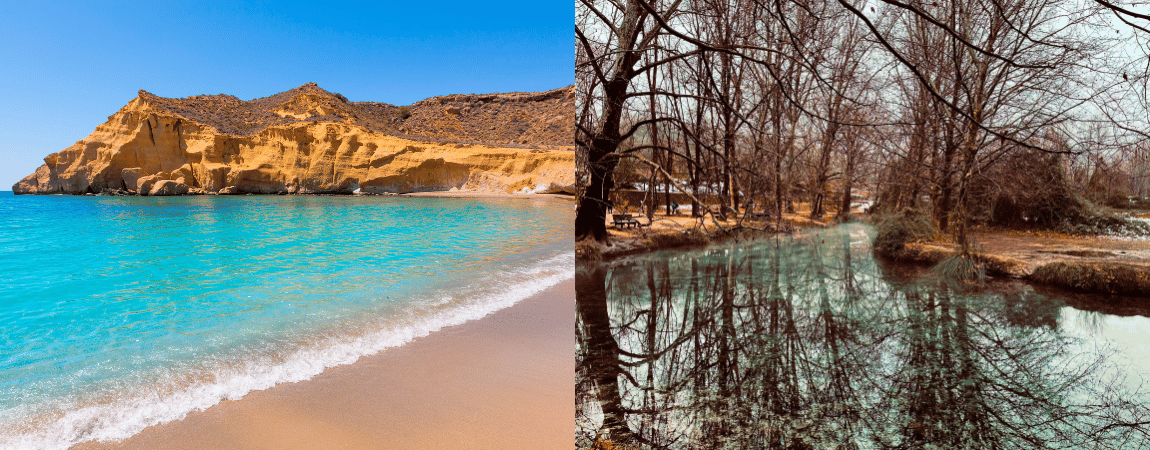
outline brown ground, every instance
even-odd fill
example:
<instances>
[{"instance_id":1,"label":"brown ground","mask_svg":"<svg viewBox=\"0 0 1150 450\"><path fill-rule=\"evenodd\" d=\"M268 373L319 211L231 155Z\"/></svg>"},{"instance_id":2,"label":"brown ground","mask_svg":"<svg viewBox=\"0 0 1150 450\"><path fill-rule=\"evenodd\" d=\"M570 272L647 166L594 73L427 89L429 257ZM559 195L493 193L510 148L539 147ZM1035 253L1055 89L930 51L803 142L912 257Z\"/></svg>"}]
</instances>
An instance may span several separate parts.
<instances>
[{"instance_id":1,"label":"brown ground","mask_svg":"<svg viewBox=\"0 0 1150 450\"><path fill-rule=\"evenodd\" d=\"M184 98L165 98L140 90L140 98L161 109L194 121L209 125L222 133L245 136L254 134L270 126L311 121L334 122L362 126L373 131L409 139L507 146L554 147L571 147L574 134L574 99L572 86L536 93L516 93L453 95L432 97L405 107L411 116L403 119L399 106L375 102L352 102L340 94L328 92L314 83L308 84L271 96L245 101L230 95L203 95Z\"/></svg>"},{"instance_id":2,"label":"brown ground","mask_svg":"<svg viewBox=\"0 0 1150 450\"><path fill-rule=\"evenodd\" d=\"M1015 259L1037 266L1056 261L1093 262L1118 262L1150 267L1150 239L1142 239L1090 236L1076 236L1053 233L1041 233L1010 231L984 231L974 233L975 248L980 252L998 255Z\"/></svg>"},{"instance_id":3,"label":"brown ground","mask_svg":"<svg viewBox=\"0 0 1150 450\"><path fill-rule=\"evenodd\" d=\"M1079 236L1048 232L1035 232L980 229L971 234L976 252L1016 260L1027 267L1026 274L1033 272L1034 268L1051 262L1062 261L1078 263L1121 263L1150 267L1150 238L1109 237L1103 236ZM697 229L712 235L722 229L735 227L740 222L735 218L717 223L709 217L702 219L685 214L667 216L661 208L650 221L637 210L627 210L642 223L651 225L637 228L620 228L613 226L609 213L606 222L612 246L620 249L606 251L609 253L629 250L655 235L681 233L687 230ZM823 221L809 219L809 205L799 202L794 213L784 213L781 230L829 226L835 213L826 214ZM954 246L947 237L943 236L934 241L916 244L920 249L937 252L953 252ZM771 231L775 229L775 221L744 220L741 226ZM862 210L854 210L853 214L862 215Z\"/></svg>"},{"instance_id":4,"label":"brown ground","mask_svg":"<svg viewBox=\"0 0 1150 450\"><path fill-rule=\"evenodd\" d=\"M599 249L602 256L608 259L665 248L700 244L713 239L721 240L728 237L726 230L739 229L737 236L747 232L768 234L800 228L827 227L836 214L832 213L825 214L823 221L809 219L809 209L806 204L798 204L794 213L785 213L781 221L744 218L737 217L733 215L725 221L717 221L709 215L704 218L692 217L689 212L676 215L667 215L664 208L657 211L650 220L643 214L635 210L622 211L633 215L645 226L639 227L622 228L614 226L611 212L606 217L609 246ZM746 212L740 210L740 217ZM861 210L854 213L861 214Z\"/></svg>"},{"instance_id":5,"label":"brown ground","mask_svg":"<svg viewBox=\"0 0 1150 450\"><path fill-rule=\"evenodd\" d=\"M1150 296L1150 238L1078 236L1047 232L1027 232L983 229L973 232L975 256L990 275L1020 278L1079 291L1137 296ZM636 211L628 211L649 226L621 229L613 226L611 215L607 217L609 245L592 251L583 246L577 249L578 257L588 257L584 252L598 253L604 260L665 248L704 244L710 240L729 237L721 230L733 228L738 221L716 222L709 217L705 220L684 215L655 214L650 221ZM899 254L886 256L902 261L935 264L957 253L953 244L944 236L935 241L910 243ZM794 214L785 214L780 228L772 220L765 223L753 220L741 222L744 227L769 233L804 227L824 227L829 223L809 219L805 205L799 204ZM734 236L745 236L735 232Z\"/></svg>"},{"instance_id":6,"label":"brown ground","mask_svg":"<svg viewBox=\"0 0 1150 450\"><path fill-rule=\"evenodd\" d=\"M1084 292L1140 297L1150 296L1150 239L1089 236L1073 236L1050 233L1032 233L996 230L983 230L973 234L973 259L983 266L988 275L1025 279L1038 283ZM905 249L884 256L902 261L935 264L957 254L953 243L943 240L907 243Z\"/></svg>"}]
</instances>

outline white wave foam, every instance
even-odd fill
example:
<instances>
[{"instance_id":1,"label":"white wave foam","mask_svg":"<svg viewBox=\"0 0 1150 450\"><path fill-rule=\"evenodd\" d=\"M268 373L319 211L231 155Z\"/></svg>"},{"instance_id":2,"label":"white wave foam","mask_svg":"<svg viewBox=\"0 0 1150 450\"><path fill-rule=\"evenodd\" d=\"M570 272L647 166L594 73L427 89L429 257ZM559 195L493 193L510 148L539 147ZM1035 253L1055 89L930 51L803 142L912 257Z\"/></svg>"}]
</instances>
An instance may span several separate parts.
<instances>
[{"instance_id":1,"label":"white wave foam","mask_svg":"<svg viewBox=\"0 0 1150 450\"><path fill-rule=\"evenodd\" d=\"M444 328L480 318L530 297L573 277L574 253L569 252L542 261L535 266L505 273L464 290L464 294L447 295L425 314L408 317L382 324L373 331L358 335L326 338L294 350L284 357L267 357L242 364L215 368L205 381L182 386L174 381L107 403L81 407L67 412L43 425L14 435L0 436L0 449L66 449L76 444L90 440L111 441L127 438L150 426L182 419L189 413L206 409L224 400L236 400L253 391L266 389L281 383L308 380L328 368L355 362L361 357L404 344ZM482 292L477 296L463 299L473 292Z\"/></svg>"}]
</instances>

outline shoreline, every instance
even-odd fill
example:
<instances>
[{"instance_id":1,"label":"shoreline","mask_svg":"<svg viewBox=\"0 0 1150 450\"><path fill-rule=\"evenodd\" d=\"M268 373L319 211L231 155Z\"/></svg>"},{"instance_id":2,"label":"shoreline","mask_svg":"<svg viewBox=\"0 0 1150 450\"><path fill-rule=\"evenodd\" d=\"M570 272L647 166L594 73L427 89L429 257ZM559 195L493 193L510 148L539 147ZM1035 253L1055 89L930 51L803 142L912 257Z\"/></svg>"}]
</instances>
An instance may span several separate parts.
<instances>
[{"instance_id":1,"label":"shoreline","mask_svg":"<svg viewBox=\"0 0 1150 450\"><path fill-rule=\"evenodd\" d=\"M1019 279L1035 284L1084 293L1113 295L1146 298L1150 297L1150 260L1139 256L1125 257L1109 252L1099 236L1068 237L1056 243L1040 237L1018 238L1003 243L996 242L970 254L989 276ZM941 241L917 241L905 243L903 249L892 253L876 251L877 256L895 262L931 267L959 254L952 243ZM1128 253L1140 253L1132 243L1125 243ZM982 233L977 239L989 240L992 233ZM1146 247L1144 243L1136 247Z\"/></svg>"},{"instance_id":2,"label":"shoreline","mask_svg":"<svg viewBox=\"0 0 1150 450\"><path fill-rule=\"evenodd\" d=\"M568 448L572 437L567 421L574 413L574 392L569 388L574 365L570 347L574 324L574 279L568 279L539 293L482 318L446 328L403 345L364 357L351 364L329 368L311 379L252 392L237 400L225 400L207 409L190 413L180 420L152 426L124 440L115 442L86 442L70 447L75 450L172 448L294 449L317 448Z\"/></svg>"},{"instance_id":3,"label":"shoreline","mask_svg":"<svg viewBox=\"0 0 1150 450\"><path fill-rule=\"evenodd\" d=\"M1085 293L1140 297L1150 297L1150 243L1144 240L1110 242L1103 236L1063 236L1053 233L1035 235L1011 230L976 231L975 241L982 249L974 253L975 260L984 267L987 275L1025 280L1031 283ZM752 221L750 227L741 226L707 229L701 221L692 225L694 219L657 214L647 226L625 229L612 227L608 221L609 245L590 241L576 242L576 260L606 263L629 256L649 253L666 249L687 249L733 241L750 241L779 234L786 234L802 228L824 228L832 226L832 222L800 221L801 216L785 215L782 229L770 229L771 224ZM956 254L952 244L941 241L907 242L901 251L890 253L875 251L881 258L900 263L933 266ZM861 221L869 222L869 216L859 214L855 218L867 217Z\"/></svg>"},{"instance_id":4,"label":"shoreline","mask_svg":"<svg viewBox=\"0 0 1150 450\"><path fill-rule=\"evenodd\" d=\"M234 197L241 196L321 196L344 197L410 197L414 198L423 197L466 198L552 198L565 199L574 202L576 198L575 194L557 193L508 193L473 191L426 191L403 193L358 193L336 192L308 193L238 193L234 194L206 193L199 192L193 193L166 195L141 195L134 193L24 193L17 194L13 191L0 191L0 194L6 193L15 196L51 196L55 195L85 197L83 196L124 197L181 197L214 196Z\"/></svg>"},{"instance_id":5,"label":"shoreline","mask_svg":"<svg viewBox=\"0 0 1150 450\"><path fill-rule=\"evenodd\" d=\"M426 191L401 194L396 194L394 196L414 198L426 198L430 197L443 198L509 198L526 199L549 198L567 200L572 202L576 201L577 197L569 194L543 193L498 193L471 191Z\"/></svg>"},{"instance_id":6,"label":"shoreline","mask_svg":"<svg viewBox=\"0 0 1150 450\"><path fill-rule=\"evenodd\" d=\"M705 220L687 215L677 215L655 214L654 218L641 227L623 228L612 226L611 217L607 217L608 244L585 240L576 242L576 259L580 261L594 261L609 262L629 256L644 254L667 249L684 249L695 248L732 241L751 241L783 234L792 234L798 230L812 228L820 229L832 226L833 220L825 222L809 219L799 214L787 213L781 222L734 218L721 226L711 218L712 225L708 227Z\"/></svg>"}]
</instances>

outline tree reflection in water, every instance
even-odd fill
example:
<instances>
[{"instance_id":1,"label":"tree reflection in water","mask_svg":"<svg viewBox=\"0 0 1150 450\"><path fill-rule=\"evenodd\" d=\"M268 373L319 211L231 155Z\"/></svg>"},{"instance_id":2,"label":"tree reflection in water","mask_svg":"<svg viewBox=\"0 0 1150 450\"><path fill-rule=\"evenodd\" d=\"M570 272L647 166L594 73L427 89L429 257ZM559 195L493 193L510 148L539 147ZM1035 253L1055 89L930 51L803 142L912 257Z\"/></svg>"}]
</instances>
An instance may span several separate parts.
<instances>
[{"instance_id":1,"label":"tree reflection in water","mask_svg":"<svg viewBox=\"0 0 1150 450\"><path fill-rule=\"evenodd\" d=\"M1129 389L1126 376L1089 342L1061 335L1056 324L1062 301L1016 281L971 287L874 261L869 251L866 225L851 224L817 234L692 252L660 253L606 265L577 266L577 447L590 447L596 442L640 448L923 449L1150 448L1150 417L1145 394Z\"/></svg>"}]
</instances>

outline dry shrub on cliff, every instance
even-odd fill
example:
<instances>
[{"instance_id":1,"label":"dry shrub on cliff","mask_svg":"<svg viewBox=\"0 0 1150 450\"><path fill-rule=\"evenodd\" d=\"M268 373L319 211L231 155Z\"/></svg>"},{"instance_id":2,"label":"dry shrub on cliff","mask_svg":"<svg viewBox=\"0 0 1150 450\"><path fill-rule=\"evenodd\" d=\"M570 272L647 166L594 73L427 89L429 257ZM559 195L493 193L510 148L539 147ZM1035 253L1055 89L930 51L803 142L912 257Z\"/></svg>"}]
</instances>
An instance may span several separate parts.
<instances>
[{"instance_id":1,"label":"dry shrub on cliff","mask_svg":"<svg viewBox=\"0 0 1150 450\"><path fill-rule=\"evenodd\" d=\"M326 122L353 124L376 132L417 140L463 142L526 148L542 145L555 146L573 145L574 119L561 121L558 127L528 126L534 124L544 124L557 117L574 117L574 102L568 96L571 86L539 93L520 93L440 96L402 107L376 102L351 102L343 95L326 91L314 83L308 84L271 96L245 101L229 95L212 95L181 98L165 98L141 91L140 96L158 108L213 127L221 133L235 135L251 135L275 125ZM442 121L442 108L439 103L471 105L452 121ZM307 114L302 120L290 114ZM397 130L401 122L404 130ZM281 117L277 112L289 114Z\"/></svg>"}]
</instances>

